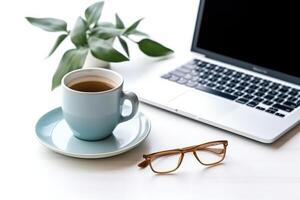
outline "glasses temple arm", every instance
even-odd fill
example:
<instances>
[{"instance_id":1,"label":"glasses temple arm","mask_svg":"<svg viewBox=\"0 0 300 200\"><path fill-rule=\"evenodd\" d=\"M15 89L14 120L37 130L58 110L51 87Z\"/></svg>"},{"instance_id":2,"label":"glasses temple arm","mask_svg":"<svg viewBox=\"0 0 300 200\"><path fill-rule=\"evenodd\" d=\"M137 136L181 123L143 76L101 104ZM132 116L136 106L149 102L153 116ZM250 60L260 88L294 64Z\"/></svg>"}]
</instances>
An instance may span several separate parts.
<instances>
[{"instance_id":1,"label":"glasses temple arm","mask_svg":"<svg viewBox=\"0 0 300 200\"><path fill-rule=\"evenodd\" d=\"M141 161L138 165L138 167L143 168L147 167L150 163L150 162L146 157L145 160Z\"/></svg>"}]
</instances>

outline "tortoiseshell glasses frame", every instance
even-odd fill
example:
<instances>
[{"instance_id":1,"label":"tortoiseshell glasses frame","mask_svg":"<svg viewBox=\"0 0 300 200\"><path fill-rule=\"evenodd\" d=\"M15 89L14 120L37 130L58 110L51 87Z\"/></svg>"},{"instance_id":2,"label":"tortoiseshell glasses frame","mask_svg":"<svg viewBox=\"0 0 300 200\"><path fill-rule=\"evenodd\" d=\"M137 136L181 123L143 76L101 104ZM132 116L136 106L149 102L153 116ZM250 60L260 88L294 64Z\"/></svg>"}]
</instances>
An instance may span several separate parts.
<instances>
[{"instance_id":1,"label":"tortoiseshell glasses frame","mask_svg":"<svg viewBox=\"0 0 300 200\"><path fill-rule=\"evenodd\" d=\"M149 154L147 154L143 155L144 160L137 165L141 168L144 168L148 166L150 166L151 170L156 173L163 174L172 172L178 169L182 162L185 153L192 152L197 160L202 164L206 166L210 166L215 165L223 161L225 157L226 153L226 149L228 145L228 141L226 140L220 140L218 141L213 141L201 144L188 147L169 150L161 151ZM178 159L177 166L172 167L172 169L166 170L160 170L153 167L153 161L154 161L159 158L162 159L169 157L167 156L172 156L174 155L178 155ZM200 152L206 152L213 155L214 156L216 156L215 160L211 160L208 162L203 161L203 160L200 155L199 157Z\"/></svg>"}]
</instances>

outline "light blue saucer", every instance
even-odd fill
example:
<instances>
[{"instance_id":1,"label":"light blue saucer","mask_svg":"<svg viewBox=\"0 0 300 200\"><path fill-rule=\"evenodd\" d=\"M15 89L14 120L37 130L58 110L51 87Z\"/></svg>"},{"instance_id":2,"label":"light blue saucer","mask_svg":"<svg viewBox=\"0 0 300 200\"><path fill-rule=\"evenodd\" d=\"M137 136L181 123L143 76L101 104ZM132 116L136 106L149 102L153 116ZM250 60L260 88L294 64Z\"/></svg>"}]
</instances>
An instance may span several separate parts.
<instances>
[{"instance_id":1,"label":"light blue saucer","mask_svg":"<svg viewBox=\"0 0 300 200\"><path fill-rule=\"evenodd\" d=\"M73 134L63 117L61 108L59 107L47 113L39 119L36 125L36 133L39 140L43 145L56 152L61 154L73 157L90 159L95 158L102 158L114 156L125 152L135 147L144 140L145 140L149 133L151 128L150 120L142 113L138 112L134 118L126 122L119 124L113 132L113 135L103 140L91 142L77 139ZM125 105L125 113L131 109Z\"/></svg>"}]
</instances>

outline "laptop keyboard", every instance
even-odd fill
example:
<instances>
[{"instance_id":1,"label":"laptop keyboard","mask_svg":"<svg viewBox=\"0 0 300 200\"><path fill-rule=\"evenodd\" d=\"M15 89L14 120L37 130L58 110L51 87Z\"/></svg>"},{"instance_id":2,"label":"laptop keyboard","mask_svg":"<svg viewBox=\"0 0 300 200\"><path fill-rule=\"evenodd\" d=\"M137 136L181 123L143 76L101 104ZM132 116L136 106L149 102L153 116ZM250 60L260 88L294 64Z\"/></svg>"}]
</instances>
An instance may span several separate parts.
<instances>
[{"instance_id":1,"label":"laptop keyboard","mask_svg":"<svg viewBox=\"0 0 300 200\"><path fill-rule=\"evenodd\" d=\"M240 72L196 59L195 59L190 62L162 76L162 78L205 92L225 98L240 104L243 104L266 113L275 115L279 117L284 117L295 109L300 105L300 90L264 79Z\"/></svg>"}]
</instances>

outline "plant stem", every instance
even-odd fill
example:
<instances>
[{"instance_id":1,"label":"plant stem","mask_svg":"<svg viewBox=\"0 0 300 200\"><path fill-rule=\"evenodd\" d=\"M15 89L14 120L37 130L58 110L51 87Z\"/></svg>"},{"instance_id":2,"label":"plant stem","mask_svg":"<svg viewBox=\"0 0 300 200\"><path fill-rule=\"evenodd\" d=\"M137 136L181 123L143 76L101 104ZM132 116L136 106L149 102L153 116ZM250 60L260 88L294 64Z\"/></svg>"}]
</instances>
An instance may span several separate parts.
<instances>
[{"instance_id":1,"label":"plant stem","mask_svg":"<svg viewBox=\"0 0 300 200\"><path fill-rule=\"evenodd\" d=\"M125 37L129 40L135 43L136 43L138 42L134 40L127 36L123 36Z\"/></svg>"}]
</instances>

